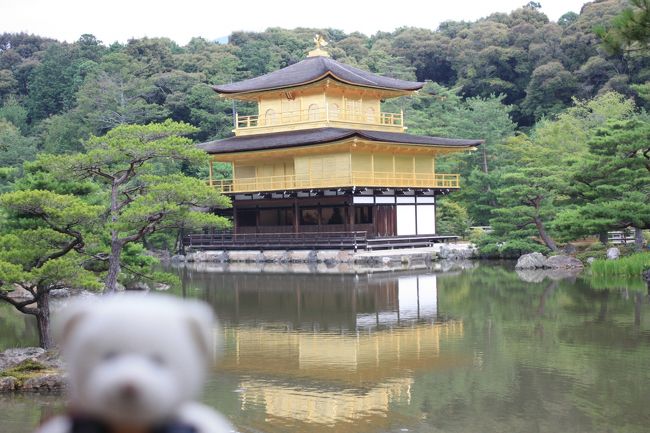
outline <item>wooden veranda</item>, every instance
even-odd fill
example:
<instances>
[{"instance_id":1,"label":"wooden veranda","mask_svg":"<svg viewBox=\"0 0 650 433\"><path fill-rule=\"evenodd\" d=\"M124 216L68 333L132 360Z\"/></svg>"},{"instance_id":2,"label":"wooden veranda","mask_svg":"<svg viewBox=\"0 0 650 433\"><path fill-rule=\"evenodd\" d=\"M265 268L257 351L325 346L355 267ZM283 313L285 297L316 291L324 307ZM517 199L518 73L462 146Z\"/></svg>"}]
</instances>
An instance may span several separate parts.
<instances>
[{"instance_id":1,"label":"wooden veranda","mask_svg":"<svg viewBox=\"0 0 650 433\"><path fill-rule=\"evenodd\" d=\"M309 249L350 250L354 251L404 248L429 247L436 243L447 242L457 240L458 236L444 235L419 235L374 237L363 231L352 231L348 232L312 232L290 233L234 233L230 232L212 233L198 233L185 235L183 239L184 249L193 251L202 250L303 250Z\"/></svg>"}]
</instances>

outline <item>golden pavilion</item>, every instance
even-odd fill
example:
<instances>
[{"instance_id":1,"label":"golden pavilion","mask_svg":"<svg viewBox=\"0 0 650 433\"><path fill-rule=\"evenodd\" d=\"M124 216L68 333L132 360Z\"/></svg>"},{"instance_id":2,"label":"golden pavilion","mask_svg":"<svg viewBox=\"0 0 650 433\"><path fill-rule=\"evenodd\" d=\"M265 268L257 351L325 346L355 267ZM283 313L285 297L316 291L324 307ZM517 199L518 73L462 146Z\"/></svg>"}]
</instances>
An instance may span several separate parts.
<instances>
[{"instance_id":1,"label":"golden pavilion","mask_svg":"<svg viewBox=\"0 0 650 433\"><path fill-rule=\"evenodd\" d=\"M321 47L322 39L317 37L317 47L302 61L262 76L234 83L214 86L214 90L223 97L257 103L257 114L245 116L236 114L234 137L199 144L211 156L209 183L231 197L233 205L233 234L285 234L284 239L318 233L320 240L336 234L341 240L348 234L363 232L364 237L388 239L399 237L436 239L435 207L436 196L459 188L459 174L437 173L435 161L438 155L473 149L483 141L420 136L406 133L404 113L382 112L382 101L414 93L425 84L377 75L333 60ZM229 163L232 169L232 179L214 179L212 166L214 162Z\"/></svg>"}]
</instances>

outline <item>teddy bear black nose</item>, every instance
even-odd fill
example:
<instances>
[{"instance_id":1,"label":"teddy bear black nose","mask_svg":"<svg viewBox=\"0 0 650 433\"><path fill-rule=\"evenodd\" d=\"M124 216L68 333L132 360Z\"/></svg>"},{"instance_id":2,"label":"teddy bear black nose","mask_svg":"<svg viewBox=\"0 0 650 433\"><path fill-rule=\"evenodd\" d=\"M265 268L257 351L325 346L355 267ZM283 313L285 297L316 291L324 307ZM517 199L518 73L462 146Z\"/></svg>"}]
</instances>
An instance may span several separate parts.
<instances>
[{"instance_id":1,"label":"teddy bear black nose","mask_svg":"<svg viewBox=\"0 0 650 433\"><path fill-rule=\"evenodd\" d=\"M120 387L119 393L122 398L126 400L130 400L131 401L137 399L139 393L138 392L137 388L131 383L126 383Z\"/></svg>"}]
</instances>

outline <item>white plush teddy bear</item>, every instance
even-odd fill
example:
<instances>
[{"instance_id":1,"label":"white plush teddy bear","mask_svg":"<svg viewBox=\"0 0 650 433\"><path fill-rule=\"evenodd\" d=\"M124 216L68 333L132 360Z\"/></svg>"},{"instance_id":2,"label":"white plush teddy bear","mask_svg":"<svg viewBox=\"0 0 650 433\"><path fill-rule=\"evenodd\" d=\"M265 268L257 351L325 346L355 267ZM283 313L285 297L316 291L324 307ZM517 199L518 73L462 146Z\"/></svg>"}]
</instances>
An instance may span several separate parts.
<instances>
[{"instance_id":1,"label":"white plush teddy bear","mask_svg":"<svg viewBox=\"0 0 650 433\"><path fill-rule=\"evenodd\" d=\"M36 433L228 433L236 431L225 418L210 408L192 401L200 392L216 346L217 334L212 311L206 304L196 301L186 301L163 295L123 294L72 303L61 315L57 328L59 341L68 372L69 394L68 414L53 419L44 424Z\"/></svg>"}]
</instances>

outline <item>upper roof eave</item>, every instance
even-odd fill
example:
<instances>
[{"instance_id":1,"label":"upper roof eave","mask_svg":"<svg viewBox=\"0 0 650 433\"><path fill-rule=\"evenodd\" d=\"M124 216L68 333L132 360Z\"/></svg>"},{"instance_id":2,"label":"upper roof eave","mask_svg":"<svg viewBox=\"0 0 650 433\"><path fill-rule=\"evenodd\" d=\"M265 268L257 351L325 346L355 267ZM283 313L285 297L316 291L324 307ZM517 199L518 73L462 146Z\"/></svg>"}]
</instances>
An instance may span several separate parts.
<instances>
[{"instance_id":1,"label":"upper roof eave","mask_svg":"<svg viewBox=\"0 0 650 433\"><path fill-rule=\"evenodd\" d=\"M375 86L365 86L345 81L330 73L329 73L307 82L279 87L268 88L259 90L236 92L226 92L219 90L219 86L212 86L212 89L223 97L239 97L243 99L247 99L246 97L254 98L261 93L286 90L310 85L329 78L346 85L368 89L383 91L395 96L405 95L419 90L423 87L425 83L418 83L422 85L412 89L399 89Z\"/></svg>"},{"instance_id":2,"label":"upper roof eave","mask_svg":"<svg viewBox=\"0 0 650 433\"><path fill-rule=\"evenodd\" d=\"M382 76L347 65L341 63L329 58L319 56L305 59L297 63L261 76L233 83L213 86L214 90L223 95L240 95L296 87L316 82L328 76L340 82L355 86L391 91L409 92L421 89L425 83L421 82L408 81Z\"/></svg>"}]
</instances>

